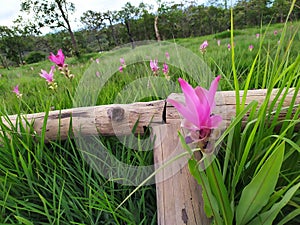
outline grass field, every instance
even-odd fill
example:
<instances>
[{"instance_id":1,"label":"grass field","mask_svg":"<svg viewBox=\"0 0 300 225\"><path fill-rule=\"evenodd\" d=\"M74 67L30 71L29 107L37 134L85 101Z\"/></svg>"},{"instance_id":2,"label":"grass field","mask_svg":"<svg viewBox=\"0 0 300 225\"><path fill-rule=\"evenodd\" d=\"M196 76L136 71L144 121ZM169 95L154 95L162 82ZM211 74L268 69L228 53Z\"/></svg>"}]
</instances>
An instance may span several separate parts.
<instances>
[{"instance_id":1,"label":"grass field","mask_svg":"<svg viewBox=\"0 0 300 225\"><path fill-rule=\"evenodd\" d=\"M41 112L57 109L67 109L75 106L100 105L115 103L128 103L138 101L147 101L166 98L171 92L181 92L177 79L182 76L194 86L207 84L201 80L205 74L194 77L198 70L203 72L203 63L209 68L210 80L221 73L220 90L279 89L282 94L286 93L284 88L294 87L297 93L300 87L300 41L299 23L276 24L266 27L234 31L234 63L233 60L233 49L228 50L228 44L232 44L230 37L230 31L202 37L171 40L169 44L159 48L159 52L170 52L170 62L160 54L160 68L164 59L169 65L170 82L161 73L159 83L151 82L153 74L149 66L149 60L157 56L152 47L138 46L136 51L144 53L142 60L136 52L134 58L129 47L120 48L109 52L84 55L79 58L67 58L66 62L75 77L72 81L55 71L55 80L59 87L55 91L48 89L47 83L39 74L41 69L49 71L52 64L49 60L42 62L9 69L0 69L0 112L2 116L17 114ZM59 140L45 144L42 137L32 138L32 134L21 127L10 130L1 123L0 168L0 224L156 224L156 204L155 185L144 185L130 197L120 208L116 209L123 200L134 190L135 186L127 185L102 176L90 166L73 139ZM294 126L299 122L300 106L291 104L287 111L287 117L282 123L277 116L283 109L279 106L275 108L273 103L268 104L268 94L262 108L256 112L255 103L248 110L242 105L237 110L237 116L233 121L235 125L228 130L222 138L222 142L218 157L218 163L228 194L231 206L236 206L242 194L243 188L249 183L268 156L284 145L284 156L275 190L268 202L258 213L267 212L292 187L300 182L299 169L300 137ZM137 166L153 165L153 156L150 141L143 145L138 145L138 150L127 148L117 137L99 137L99 141L106 147L107 151L126 164ZM298 189L288 200L275 219L275 224L300 224L300 193ZM249 113L248 125L242 130L237 117ZM120 57L124 57L127 65L121 73L118 69ZM207 40L209 44L204 55L199 50L199 45ZM17 84L22 95L19 99L12 91ZM175 54L188 54L179 61ZM175 43L183 49L170 49ZM254 46L253 51L248 50L250 45ZM124 142L134 141L128 137ZM280 131L276 130L277 125L281 126Z\"/></svg>"}]
</instances>

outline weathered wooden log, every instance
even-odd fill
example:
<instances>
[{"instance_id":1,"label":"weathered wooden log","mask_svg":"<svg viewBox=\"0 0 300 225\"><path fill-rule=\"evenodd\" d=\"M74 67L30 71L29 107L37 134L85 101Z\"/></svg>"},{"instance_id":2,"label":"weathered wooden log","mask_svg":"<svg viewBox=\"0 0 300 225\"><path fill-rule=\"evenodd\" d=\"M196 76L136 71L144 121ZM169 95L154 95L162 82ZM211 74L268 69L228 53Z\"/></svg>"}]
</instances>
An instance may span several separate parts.
<instances>
[{"instance_id":1,"label":"weathered wooden log","mask_svg":"<svg viewBox=\"0 0 300 225\"><path fill-rule=\"evenodd\" d=\"M83 135L95 135L99 134L108 136L115 135L127 135L132 133L132 128L136 125L135 133L144 134L144 128L148 126L165 123L169 124L178 122L181 118L179 114L175 108L169 104L165 105L165 100L149 102L141 102L124 105L125 104L117 104L96 106L50 111L47 120L45 136L45 140L66 139L70 132L70 126L75 135L79 132ZM223 118L225 126L229 124L231 120L235 115L236 106L235 91L221 91L216 93L216 107L214 111L215 114L220 114ZM25 127L32 123L33 128L37 135L41 134L45 118L45 113L37 113L33 114L21 115L22 122ZM253 101L257 101L259 106L265 99L267 90L249 90L247 94L246 105ZM1 117L2 122L8 127L12 124L16 124L20 117L16 115L6 117ZM290 89L288 94L285 98L283 107L289 107L294 94L294 89ZM183 101L183 94L170 94L171 98ZM278 92L278 90L274 89L271 96L270 101L273 100ZM295 105L300 104L300 93L297 94ZM279 118L284 118L286 111L282 111ZM239 95L242 96L243 92L242 90ZM243 119L246 121L247 117ZM283 97L279 97L279 100ZM10 120L10 123L6 120Z\"/></svg>"},{"instance_id":2,"label":"weathered wooden log","mask_svg":"<svg viewBox=\"0 0 300 225\"><path fill-rule=\"evenodd\" d=\"M138 125L135 130L136 133L144 133L144 128L152 124L161 124L165 104L165 100L160 101L144 102L133 103L125 105L117 104L86 107L52 111L50 111L47 118L47 122L45 136L45 141L60 139L66 139L70 133L70 128L75 135L77 135L79 131L81 135L96 135L101 134L105 136L122 135L126 135L131 134L133 128L138 121ZM14 115L6 117L1 117L2 121L6 126L11 127L10 124L14 125L21 121L24 127L25 127L32 123L33 128L37 135L41 135L46 113L33 113L35 114L20 115Z\"/></svg>"},{"instance_id":3,"label":"weathered wooden log","mask_svg":"<svg viewBox=\"0 0 300 225\"><path fill-rule=\"evenodd\" d=\"M236 99L234 91L222 91L216 93L215 101L216 99L216 105L215 109L213 113L217 114L222 116L225 126L228 126L230 123L232 118L236 116ZM253 101L258 101L258 109L264 101L267 94L267 89L260 89L258 90L248 90L247 96L245 104L246 106ZM181 118L177 111L171 104L167 104L166 111L166 117L168 123L176 123ZM289 89L288 94L285 96L282 108L289 107L293 98L295 93L295 89ZM168 97L184 102L184 96L181 94L172 94ZM279 89L274 89L271 94L270 99L271 103L275 98L278 93ZM296 109L300 103L300 92L297 92L296 100L294 104ZM279 115L279 119L284 119L286 115L286 110L282 110ZM242 122L244 123L248 120L247 115L243 118ZM240 99L241 101L244 91L240 91ZM277 101L277 104L282 98L281 94ZM276 104L275 107L276 110Z\"/></svg>"}]
</instances>

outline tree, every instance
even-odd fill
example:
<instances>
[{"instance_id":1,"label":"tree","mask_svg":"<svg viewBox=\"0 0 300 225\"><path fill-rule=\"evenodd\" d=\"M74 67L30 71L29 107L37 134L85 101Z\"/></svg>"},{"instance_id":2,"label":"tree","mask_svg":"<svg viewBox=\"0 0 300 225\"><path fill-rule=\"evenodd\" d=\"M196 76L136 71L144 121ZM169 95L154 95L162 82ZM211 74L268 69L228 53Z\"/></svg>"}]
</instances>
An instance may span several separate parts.
<instances>
[{"instance_id":1,"label":"tree","mask_svg":"<svg viewBox=\"0 0 300 225\"><path fill-rule=\"evenodd\" d=\"M291 6L292 1L290 0L274 0L273 5L272 7L275 15L275 18L276 22L284 22L288 14L289 10Z\"/></svg>"},{"instance_id":2,"label":"tree","mask_svg":"<svg viewBox=\"0 0 300 225\"><path fill-rule=\"evenodd\" d=\"M24 50L28 45L28 44L32 42L26 40L26 38L30 38L25 35L24 31L20 30L16 27L10 28L6 26L0 26L0 58L2 65L6 68L8 68L9 64L8 65L7 59L13 62L17 65L19 65L23 64L24 60L23 61L24 55Z\"/></svg>"},{"instance_id":3,"label":"tree","mask_svg":"<svg viewBox=\"0 0 300 225\"><path fill-rule=\"evenodd\" d=\"M134 42L134 38L131 31L131 24L132 20L133 20L139 17L140 9L134 6L129 2L127 2L123 8L122 6L122 10L118 13L120 21L125 24L126 30L129 37L129 39L132 45L132 48L136 47L135 46Z\"/></svg>"},{"instance_id":4,"label":"tree","mask_svg":"<svg viewBox=\"0 0 300 225\"><path fill-rule=\"evenodd\" d=\"M81 21L89 31L93 33L97 40L98 45L99 47L100 52L101 50L100 35L98 35L97 31L98 31L105 27L104 18L104 17L100 12L96 12L91 10L87 10L89 11L84 12L82 17L80 19Z\"/></svg>"},{"instance_id":5,"label":"tree","mask_svg":"<svg viewBox=\"0 0 300 225\"><path fill-rule=\"evenodd\" d=\"M106 20L108 20L110 26L109 27L111 30L112 36L115 43L115 45L119 45L118 39L114 28L114 24L112 24L118 20L118 16L116 11L109 11L109 10L103 13L103 18Z\"/></svg>"},{"instance_id":6,"label":"tree","mask_svg":"<svg viewBox=\"0 0 300 225\"><path fill-rule=\"evenodd\" d=\"M139 38L139 40L149 40L154 39L155 35L154 36L155 30L155 29L153 25L153 20L154 22L155 17L152 13L148 12L151 11L153 8L153 6L148 4L142 3L140 3L138 7L139 7L140 11L140 17L137 22L135 28L137 30L137 34Z\"/></svg>"},{"instance_id":7,"label":"tree","mask_svg":"<svg viewBox=\"0 0 300 225\"><path fill-rule=\"evenodd\" d=\"M74 52L76 56L79 56L79 53L76 40L70 24L69 15L75 11L75 7L73 3L71 3L66 0L22 0L21 5L21 12L27 12L28 14L33 11L33 16L34 20L33 23L37 25L40 29L41 28L46 26L52 28L62 28L68 31L70 36Z\"/></svg>"}]
</instances>

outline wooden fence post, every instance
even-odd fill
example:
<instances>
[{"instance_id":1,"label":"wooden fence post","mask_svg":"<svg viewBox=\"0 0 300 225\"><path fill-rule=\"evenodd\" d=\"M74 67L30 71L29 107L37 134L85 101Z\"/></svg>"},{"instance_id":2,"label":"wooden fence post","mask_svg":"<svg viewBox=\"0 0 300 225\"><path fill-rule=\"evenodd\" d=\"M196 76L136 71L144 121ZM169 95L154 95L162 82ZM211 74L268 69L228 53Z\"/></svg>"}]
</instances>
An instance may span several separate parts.
<instances>
[{"instance_id":1,"label":"wooden fence post","mask_svg":"<svg viewBox=\"0 0 300 225\"><path fill-rule=\"evenodd\" d=\"M190 173L187 165L188 159L187 157L183 157L176 160L169 164L163 169L156 174L156 185L157 207L158 225L208 225L210 221L206 216L203 207L202 192L200 187ZM168 163L172 158L181 153L187 151L182 148L178 137L177 130L180 129L180 123L176 123L174 124L168 124L152 127L152 136L155 140L154 155L154 161L156 169Z\"/></svg>"}]
</instances>

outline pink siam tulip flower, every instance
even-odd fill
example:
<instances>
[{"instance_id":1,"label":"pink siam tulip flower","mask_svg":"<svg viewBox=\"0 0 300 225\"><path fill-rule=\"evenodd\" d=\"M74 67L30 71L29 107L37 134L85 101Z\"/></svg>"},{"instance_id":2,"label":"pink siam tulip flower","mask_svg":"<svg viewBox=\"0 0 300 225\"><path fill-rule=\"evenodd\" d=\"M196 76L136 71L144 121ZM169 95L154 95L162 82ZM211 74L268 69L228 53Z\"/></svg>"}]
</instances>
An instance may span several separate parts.
<instances>
[{"instance_id":1,"label":"pink siam tulip flower","mask_svg":"<svg viewBox=\"0 0 300 225\"><path fill-rule=\"evenodd\" d=\"M200 48L199 48L202 53L204 53L205 52L207 47L208 47L208 42L206 39L200 46Z\"/></svg>"},{"instance_id":2,"label":"pink siam tulip flower","mask_svg":"<svg viewBox=\"0 0 300 225\"><path fill-rule=\"evenodd\" d=\"M217 40L217 45L220 46L221 42L221 40Z\"/></svg>"},{"instance_id":3,"label":"pink siam tulip flower","mask_svg":"<svg viewBox=\"0 0 300 225\"><path fill-rule=\"evenodd\" d=\"M13 89L12 93L13 92L14 92L18 98L22 97L22 95L19 90L19 85L16 85Z\"/></svg>"},{"instance_id":4,"label":"pink siam tulip flower","mask_svg":"<svg viewBox=\"0 0 300 225\"><path fill-rule=\"evenodd\" d=\"M120 58L120 61L121 65L126 65L124 58Z\"/></svg>"},{"instance_id":5,"label":"pink siam tulip flower","mask_svg":"<svg viewBox=\"0 0 300 225\"><path fill-rule=\"evenodd\" d=\"M100 77L100 72L98 70L96 73L97 78L98 77Z\"/></svg>"},{"instance_id":6,"label":"pink siam tulip flower","mask_svg":"<svg viewBox=\"0 0 300 225\"><path fill-rule=\"evenodd\" d=\"M66 64L64 64L65 60L65 57L62 51L62 49L59 49L57 53L57 55L55 55L51 52L49 57L48 57L50 61L51 61L57 65L58 67L62 67Z\"/></svg>"},{"instance_id":7,"label":"pink siam tulip flower","mask_svg":"<svg viewBox=\"0 0 300 225\"><path fill-rule=\"evenodd\" d=\"M165 62L163 65L163 69L162 70L164 74L168 74L169 70L169 68L167 64Z\"/></svg>"},{"instance_id":8,"label":"pink siam tulip flower","mask_svg":"<svg viewBox=\"0 0 300 225\"><path fill-rule=\"evenodd\" d=\"M253 45L249 45L249 51L252 51L254 47Z\"/></svg>"},{"instance_id":9,"label":"pink siam tulip flower","mask_svg":"<svg viewBox=\"0 0 300 225\"><path fill-rule=\"evenodd\" d=\"M168 61L169 59L170 61L170 56L168 52L166 52L165 55Z\"/></svg>"},{"instance_id":10,"label":"pink siam tulip flower","mask_svg":"<svg viewBox=\"0 0 300 225\"><path fill-rule=\"evenodd\" d=\"M227 47L230 52L231 49L231 45L229 44L228 43Z\"/></svg>"},{"instance_id":11,"label":"pink siam tulip flower","mask_svg":"<svg viewBox=\"0 0 300 225\"><path fill-rule=\"evenodd\" d=\"M119 68L119 72L123 72L123 67L122 64Z\"/></svg>"},{"instance_id":12,"label":"pink siam tulip flower","mask_svg":"<svg viewBox=\"0 0 300 225\"><path fill-rule=\"evenodd\" d=\"M162 70L164 74L166 79L169 80L170 80L170 76L168 75L169 73L169 68L167 64L165 62L163 65L163 69Z\"/></svg>"},{"instance_id":13,"label":"pink siam tulip flower","mask_svg":"<svg viewBox=\"0 0 300 225\"><path fill-rule=\"evenodd\" d=\"M260 36L260 34L258 32L256 35L257 40Z\"/></svg>"},{"instance_id":14,"label":"pink siam tulip flower","mask_svg":"<svg viewBox=\"0 0 300 225\"><path fill-rule=\"evenodd\" d=\"M277 30L274 30L274 34L275 36L279 33L278 32Z\"/></svg>"},{"instance_id":15,"label":"pink siam tulip flower","mask_svg":"<svg viewBox=\"0 0 300 225\"><path fill-rule=\"evenodd\" d=\"M209 136L212 129L217 128L220 124L222 120L221 116L213 115L212 112L215 106L215 100L214 100L218 85L221 76L217 76L213 81L209 90L203 88L198 86L195 89L184 80L179 77L179 82L183 91L185 99L185 104L180 103L175 100L167 98L167 101L173 105L183 117L184 119L181 124L183 128L187 128L192 134L188 137L195 141L199 141L203 140Z\"/></svg>"},{"instance_id":16,"label":"pink siam tulip flower","mask_svg":"<svg viewBox=\"0 0 300 225\"><path fill-rule=\"evenodd\" d=\"M98 65L100 61L98 57L95 61Z\"/></svg>"},{"instance_id":17,"label":"pink siam tulip flower","mask_svg":"<svg viewBox=\"0 0 300 225\"><path fill-rule=\"evenodd\" d=\"M43 70L41 70L40 76L44 78L45 78L49 85L50 84L55 80L53 78L54 74L55 66L51 66L50 72L48 74L47 71Z\"/></svg>"},{"instance_id":18,"label":"pink siam tulip flower","mask_svg":"<svg viewBox=\"0 0 300 225\"><path fill-rule=\"evenodd\" d=\"M155 60L150 60L150 66L151 70L155 73L159 70L158 64L158 60L157 59Z\"/></svg>"}]
</instances>

